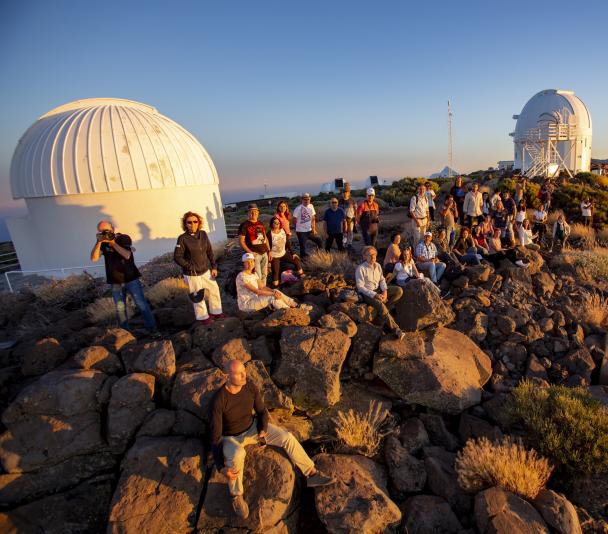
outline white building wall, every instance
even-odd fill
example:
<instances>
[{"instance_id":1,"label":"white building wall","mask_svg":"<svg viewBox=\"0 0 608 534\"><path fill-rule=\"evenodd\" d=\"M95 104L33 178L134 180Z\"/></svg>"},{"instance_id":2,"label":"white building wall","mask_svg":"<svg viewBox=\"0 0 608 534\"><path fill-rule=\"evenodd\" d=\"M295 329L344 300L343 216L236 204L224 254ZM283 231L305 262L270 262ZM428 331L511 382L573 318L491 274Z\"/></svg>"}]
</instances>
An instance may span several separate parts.
<instances>
[{"instance_id":1,"label":"white building wall","mask_svg":"<svg viewBox=\"0 0 608 534\"><path fill-rule=\"evenodd\" d=\"M182 214L190 210L200 213L205 222L205 228L214 244L227 239L218 184L207 184L180 188L71 195L26 199L28 216L8 219L7 223L23 270L37 270L90 265L90 253L95 241L96 226L99 221L105 219L110 220L119 232L130 235L136 248L135 260L147 260L173 250L178 235L182 233L180 223Z\"/></svg>"}]
</instances>

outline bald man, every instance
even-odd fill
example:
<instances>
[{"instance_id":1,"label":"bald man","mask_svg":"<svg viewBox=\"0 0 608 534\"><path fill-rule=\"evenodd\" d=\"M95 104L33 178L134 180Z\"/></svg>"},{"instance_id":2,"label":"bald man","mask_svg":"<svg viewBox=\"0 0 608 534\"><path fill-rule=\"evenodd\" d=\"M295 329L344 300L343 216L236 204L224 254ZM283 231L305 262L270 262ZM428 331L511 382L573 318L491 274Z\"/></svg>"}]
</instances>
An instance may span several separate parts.
<instances>
[{"instance_id":1,"label":"bald man","mask_svg":"<svg viewBox=\"0 0 608 534\"><path fill-rule=\"evenodd\" d=\"M112 286L112 294L120 326L125 329L129 329L128 309L126 303L127 293L129 293L138 307L143 317L145 326L152 337L160 337L156 329L156 321L144 296L143 288L139 279L141 275L135 264L132 249L132 241L129 235L117 233L113 225L109 221L103 220L97 224L96 242L90 254L91 261L96 262L104 255L106 276L108 284Z\"/></svg>"},{"instance_id":2,"label":"bald man","mask_svg":"<svg viewBox=\"0 0 608 534\"><path fill-rule=\"evenodd\" d=\"M230 360L223 369L228 381L213 395L210 411L212 452L217 469L227 476L232 507L236 515L244 520L249 514L248 506L243 497L243 472L246 453L245 447L252 444L277 446L283 448L292 461L307 478L307 487L313 487L331 484L334 480L320 474L300 444L291 433L268 422L269 415L260 392L253 383L247 381L245 367L239 360Z\"/></svg>"}]
</instances>

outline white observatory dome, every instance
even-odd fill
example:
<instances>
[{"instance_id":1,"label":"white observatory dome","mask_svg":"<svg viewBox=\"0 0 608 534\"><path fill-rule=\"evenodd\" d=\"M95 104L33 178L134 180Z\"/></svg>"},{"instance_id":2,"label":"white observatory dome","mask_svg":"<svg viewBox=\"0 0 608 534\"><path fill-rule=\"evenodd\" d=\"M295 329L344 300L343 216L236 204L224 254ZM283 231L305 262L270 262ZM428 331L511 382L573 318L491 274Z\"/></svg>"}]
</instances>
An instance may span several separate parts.
<instances>
[{"instance_id":1,"label":"white observatory dome","mask_svg":"<svg viewBox=\"0 0 608 534\"><path fill-rule=\"evenodd\" d=\"M227 239L217 172L211 158L201 144L186 130L148 105L123 99L96 98L75 101L56 108L43 115L22 136L13 155L10 178L13 197L25 199L28 215L7 220L22 270L34 271L63 269L64 275L90 268L89 253L94 241L97 223L101 220L111 220L118 232L130 235L136 250L135 260L141 262L173 250L177 236L181 233L180 218L187 211L196 211L204 218L204 228L214 244Z\"/></svg>"},{"instance_id":2,"label":"white observatory dome","mask_svg":"<svg viewBox=\"0 0 608 534\"><path fill-rule=\"evenodd\" d=\"M32 198L62 195L155 189L218 183L218 175L211 159L201 144L181 126L159 113L154 107L123 99L95 98L75 101L53 109L38 119L21 138L13 156L11 167L11 185L14 198Z\"/></svg>"},{"instance_id":3,"label":"white observatory dome","mask_svg":"<svg viewBox=\"0 0 608 534\"><path fill-rule=\"evenodd\" d=\"M589 170L591 155L592 123L589 110L580 98L575 95L573 91L550 89L541 91L533 96L525 105L520 114L512 117L517 120L515 130L511 135L514 141L515 168L535 174L552 175L560 169L576 172Z\"/></svg>"}]
</instances>

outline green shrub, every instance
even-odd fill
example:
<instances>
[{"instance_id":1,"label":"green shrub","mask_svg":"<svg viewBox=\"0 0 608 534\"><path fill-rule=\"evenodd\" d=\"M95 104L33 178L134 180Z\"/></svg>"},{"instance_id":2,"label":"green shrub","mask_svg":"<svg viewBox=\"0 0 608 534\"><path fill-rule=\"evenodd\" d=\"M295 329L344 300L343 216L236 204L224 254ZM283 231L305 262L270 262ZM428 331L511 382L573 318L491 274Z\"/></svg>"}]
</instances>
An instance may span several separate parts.
<instances>
[{"instance_id":1,"label":"green shrub","mask_svg":"<svg viewBox=\"0 0 608 534\"><path fill-rule=\"evenodd\" d=\"M562 474L569 478L608 471L608 409L593 397L583 388L573 388L551 385L545 389L530 381L524 380L512 391L507 407L509 415L522 424L532 446L551 461Z\"/></svg>"}]
</instances>

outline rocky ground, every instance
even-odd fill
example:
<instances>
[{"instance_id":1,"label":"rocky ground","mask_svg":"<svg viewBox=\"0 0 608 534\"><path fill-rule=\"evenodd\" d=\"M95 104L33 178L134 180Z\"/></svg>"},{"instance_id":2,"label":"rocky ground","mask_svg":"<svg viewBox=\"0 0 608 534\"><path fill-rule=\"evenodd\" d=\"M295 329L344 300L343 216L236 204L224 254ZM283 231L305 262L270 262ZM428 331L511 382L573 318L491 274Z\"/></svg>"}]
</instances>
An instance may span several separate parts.
<instances>
[{"instance_id":1,"label":"rocky ground","mask_svg":"<svg viewBox=\"0 0 608 534\"><path fill-rule=\"evenodd\" d=\"M331 532L342 533L607 532L607 478L582 479L574 490L558 487L545 490L532 503L496 487L471 495L459 487L454 466L455 454L470 437L498 438L509 431L502 418L505 397L523 376L539 382L588 387L597 398L608 404L606 331L587 322L581 304L583 287L563 265L529 250L530 267L524 270L507 262L498 269L485 265L468 268L458 280L443 283L450 296L443 300L423 282L411 282L393 313L407 334L402 342L382 333L369 306L336 301L341 288L352 287L352 281L338 274L318 273L289 288L289 294L314 306L309 315L298 309L245 315L236 312L234 300L224 294L225 310L233 316L209 327L191 326L194 318L187 298L178 297L155 309L164 339L152 341L141 332L92 325L83 308L63 309L48 326L21 332L16 345L0 352L0 401L3 412L0 442L0 532L238 533L242 532L289 533ZM235 357L245 363L249 378L261 388L273 421L288 428L302 441L320 469L338 479L334 485L311 491L283 453L271 448L249 447L245 470L246 498L252 514L243 522L230 514L225 479L211 467L207 441L207 409L212 393L223 384L222 363ZM336 421L339 411L367 412L371 400L391 412L391 425L380 452L370 458L337 448ZM6 329L29 319L32 295L24 294L11 300L11 310L2 316ZM224 274L238 266L237 251L223 259Z\"/></svg>"}]
</instances>

